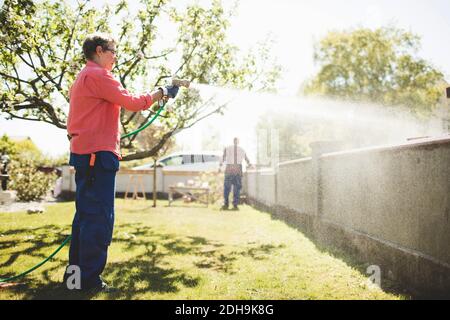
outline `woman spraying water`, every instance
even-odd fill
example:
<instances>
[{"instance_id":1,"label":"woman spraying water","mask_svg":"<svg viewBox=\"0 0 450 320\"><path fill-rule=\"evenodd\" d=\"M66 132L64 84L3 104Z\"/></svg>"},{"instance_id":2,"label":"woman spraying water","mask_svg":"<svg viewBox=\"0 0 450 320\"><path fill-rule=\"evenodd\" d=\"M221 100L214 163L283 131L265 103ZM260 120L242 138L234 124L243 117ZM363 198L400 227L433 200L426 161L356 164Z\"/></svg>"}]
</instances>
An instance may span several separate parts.
<instances>
[{"instance_id":1,"label":"woman spraying water","mask_svg":"<svg viewBox=\"0 0 450 320\"><path fill-rule=\"evenodd\" d=\"M111 72L116 60L116 51L115 40L108 35L100 34L95 34L87 37L83 45L83 52L87 62L85 67L78 75L70 91L70 105L67 128L70 141L70 163L76 170L75 178L76 184L76 211L72 226L72 236L69 254L69 266L79 266L81 278L81 290L109 290L107 284L103 282L100 276L106 264L108 247L111 242L114 223L115 178L121 157L120 152L120 140L119 125L121 105L128 110L137 112L148 109L154 102L176 97L179 87L174 85L159 88L151 93L134 95L127 91L113 76ZM63 279L67 286L68 272Z\"/></svg>"}]
</instances>

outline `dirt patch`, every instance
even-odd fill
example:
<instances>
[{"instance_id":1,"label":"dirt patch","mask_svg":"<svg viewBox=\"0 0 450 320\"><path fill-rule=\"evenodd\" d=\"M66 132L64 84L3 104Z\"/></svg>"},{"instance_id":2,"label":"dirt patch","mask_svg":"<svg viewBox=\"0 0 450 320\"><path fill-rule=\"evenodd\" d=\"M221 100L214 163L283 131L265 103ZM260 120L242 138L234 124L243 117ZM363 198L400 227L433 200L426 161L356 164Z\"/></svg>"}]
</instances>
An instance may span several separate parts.
<instances>
[{"instance_id":1,"label":"dirt patch","mask_svg":"<svg viewBox=\"0 0 450 320\"><path fill-rule=\"evenodd\" d=\"M43 199L39 201L23 202L14 202L9 204L1 205L0 206L0 212L20 212L37 209L38 208L44 208L44 206L54 204L60 201L58 199L51 196L48 196Z\"/></svg>"}]
</instances>

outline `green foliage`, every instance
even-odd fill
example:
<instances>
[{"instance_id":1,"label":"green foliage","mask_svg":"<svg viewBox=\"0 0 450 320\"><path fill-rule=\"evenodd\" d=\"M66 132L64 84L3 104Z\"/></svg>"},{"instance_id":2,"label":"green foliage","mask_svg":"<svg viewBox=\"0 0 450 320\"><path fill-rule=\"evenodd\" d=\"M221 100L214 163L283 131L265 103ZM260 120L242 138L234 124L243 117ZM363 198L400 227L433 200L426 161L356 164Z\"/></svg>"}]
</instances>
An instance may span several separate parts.
<instances>
[{"instance_id":1,"label":"green foliage","mask_svg":"<svg viewBox=\"0 0 450 320\"><path fill-rule=\"evenodd\" d=\"M18 199L22 201L31 201L38 200L48 192L55 182L56 174L47 174L37 171L37 166L48 167L54 167L59 166L68 162L68 154L55 158L44 155L30 139L26 139L21 141L12 141L6 134L0 138L0 154L5 152L10 156L11 162L8 167L8 171L11 181L7 188L16 190Z\"/></svg>"},{"instance_id":2,"label":"green foliage","mask_svg":"<svg viewBox=\"0 0 450 320\"><path fill-rule=\"evenodd\" d=\"M39 161L43 156L42 152L39 149L34 143L31 139L25 139L23 140L14 142L14 144L16 148L16 152L12 158L14 160L21 161L24 159L28 159L34 161Z\"/></svg>"},{"instance_id":3,"label":"green foliage","mask_svg":"<svg viewBox=\"0 0 450 320\"><path fill-rule=\"evenodd\" d=\"M26 0L5 0L0 13L0 37L3 47L0 54L0 75L4 80L2 84L1 111L11 117L39 120L51 123L61 128L65 127L66 114L63 110L63 101L68 101L68 89L83 60L80 54L75 54L71 49L80 49L80 41L73 43L75 31L70 28L70 23L77 19L73 11L63 3L57 2L52 4L46 1L38 3Z\"/></svg>"},{"instance_id":4,"label":"green foliage","mask_svg":"<svg viewBox=\"0 0 450 320\"><path fill-rule=\"evenodd\" d=\"M5 134L0 140L0 154L5 153L9 155L12 161L19 161L22 159L29 159L35 161L43 158L43 154L38 148L32 141L31 139L26 139L19 141L14 141Z\"/></svg>"},{"instance_id":5,"label":"green foliage","mask_svg":"<svg viewBox=\"0 0 450 320\"><path fill-rule=\"evenodd\" d=\"M10 170L11 182L9 186L12 190L16 190L18 199L22 201L32 201L37 200L46 195L55 181L55 174L47 174L37 171L35 162L29 159L12 162Z\"/></svg>"},{"instance_id":6,"label":"green foliage","mask_svg":"<svg viewBox=\"0 0 450 320\"><path fill-rule=\"evenodd\" d=\"M319 64L320 69L316 76L305 85L304 93L322 95L358 101L370 101L389 106L406 106L411 113L420 116L426 116L431 114L442 96L444 79L443 73L416 55L420 46L420 40L418 36L400 29L383 27L375 30L367 29L359 29L351 31L331 32L316 45L314 56L315 62Z\"/></svg>"},{"instance_id":7,"label":"green foliage","mask_svg":"<svg viewBox=\"0 0 450 320\"><path fill-rule=\"evenodd\" d=\"M0 139L0 155L2 154L6 154L10 156L10 157L17 153L17 149L16 146L13 141L11 141L9 137L5 134Z\"/></svg>"}]
</instances>

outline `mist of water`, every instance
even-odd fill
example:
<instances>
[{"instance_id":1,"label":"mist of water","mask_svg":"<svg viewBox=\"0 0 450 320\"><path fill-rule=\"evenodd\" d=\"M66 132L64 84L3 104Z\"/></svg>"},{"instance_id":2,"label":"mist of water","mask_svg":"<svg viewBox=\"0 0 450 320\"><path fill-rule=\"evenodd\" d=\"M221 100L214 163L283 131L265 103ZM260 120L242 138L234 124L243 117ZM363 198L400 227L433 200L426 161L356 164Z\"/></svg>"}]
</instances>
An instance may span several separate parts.
<instances>
[{"instance_id":1,"label":"mist of water","mask_svg":"<svg viewBox=\"0 0 450 320\"><path fill-rule=\"evenodd\" d=\"M324 98L315 98L292 96L285 96L277 94L256 92L225 87L219 87L195 83L190 86L199 91L201 96L214 96L217 103L230 102L223 116L216 116L204 121L204 125L221 129L226 142L231 142L231 136L239 136L244 143L255 145L256 136L256 126L261 116L276 118L285 117L300 127L309 126L321 126L325 128L321 133L309 132L311 140L330 140L343 141L348 148L354 148L370 146L403 143L413 138L442 136L445 132L442 119L436 117L432 117L426 120L420 120L401 107L382 106L368 103L348 102Z\"/></svg>"}]
</instances>

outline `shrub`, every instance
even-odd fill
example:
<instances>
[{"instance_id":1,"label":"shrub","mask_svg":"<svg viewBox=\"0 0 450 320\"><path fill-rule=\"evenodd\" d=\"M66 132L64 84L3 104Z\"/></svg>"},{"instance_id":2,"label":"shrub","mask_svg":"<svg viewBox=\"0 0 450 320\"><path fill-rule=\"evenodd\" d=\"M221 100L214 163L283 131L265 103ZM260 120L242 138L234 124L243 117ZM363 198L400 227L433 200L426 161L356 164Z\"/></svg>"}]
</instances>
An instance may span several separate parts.
<instances>
[{"instance_id":1,"label":"shrub","mask_svg":"<svg viewBox=\"0 0 450 320\"><path fill-rule=\"evenodd\" d=\"M52 186L56 178L56 174L45 174L36 170L35 162L29 159L23 159L25 160L12 162L9 171L11 178L10 189L17 191L17 198L22 201L32 201L37 200L46 195Z\"/></svg>"}]
</instances>

